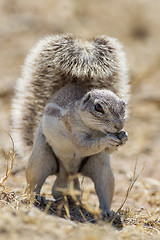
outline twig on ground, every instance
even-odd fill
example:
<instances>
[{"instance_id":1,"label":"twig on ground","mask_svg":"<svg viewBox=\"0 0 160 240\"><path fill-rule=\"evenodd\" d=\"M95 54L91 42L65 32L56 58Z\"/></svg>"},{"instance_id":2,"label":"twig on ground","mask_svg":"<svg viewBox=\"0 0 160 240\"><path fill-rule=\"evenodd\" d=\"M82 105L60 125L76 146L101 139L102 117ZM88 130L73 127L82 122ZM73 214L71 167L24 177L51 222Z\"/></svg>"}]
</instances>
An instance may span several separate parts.
<instances>
[{"instance_id":1,"label":"twig on ground","mask_svg":"<svg viewBox=\"0 0 160 240\"><path fill-rule=\"evenodd\" d=\"M5 132L10 138L12 143L12 150L9 151L9 153L6 153L3 148L1 148L3 152L5 159L7 162L6 171L5 176L0 179L0 186L2 186L11 173L13 166L15 155L14 147L14 143L13 139L9 133L3 129L0 129L1 130Z\"/></svg>"},{"instance_id":2,"label":"twig on ground","mask_svg":"<svg viewBox=\"0 0 160 240\"><path fill-rule=\"evenodd\" d=\"M132 189L135 183L140 175L144 169L144 166L142 169L138 174L136 177L137 162L137 161L136 159L135 168L134 166L133 176L130 181L130 184L128 188L124 199L122 203L118 209L115 213L115 214L111 222L111 225L115 219L117 215L124 206Z\"/></svg>"}]
</instances>

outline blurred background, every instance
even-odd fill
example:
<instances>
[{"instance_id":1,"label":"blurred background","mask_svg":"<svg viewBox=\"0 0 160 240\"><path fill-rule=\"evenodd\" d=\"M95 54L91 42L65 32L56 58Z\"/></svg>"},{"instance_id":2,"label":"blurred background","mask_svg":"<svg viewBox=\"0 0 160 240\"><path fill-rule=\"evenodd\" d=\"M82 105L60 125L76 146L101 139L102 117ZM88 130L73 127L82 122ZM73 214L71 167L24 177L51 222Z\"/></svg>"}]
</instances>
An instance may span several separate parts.
<instances>
[{"instance_id":1,"label":"blurred background","mask_svg":"<svg viewBox=\"0 0 160 240\"><path fill-rule=\"evenodd\" d=\"M114 207L118 206L119 202L116 198L123 198L137 160L137 172L144 168L135 187L132 193L135 199L138 189L140 193L145 195L147 200L147 191L153 191L153 197L156 191L160 191L160 103L160 1L158 0L34 0L30 1L22 0L0 0L0 128L4 129L9 132L11 102L14 92L14 87L17 79L21 73L21 67L28 52L34 46L38 39L50 34L59 33L72 33L86 38L104 34L117 38L124 45L124 49L127 57L131 84L131 99L130 106L131 112L125 128L129 135L129 140L126 146L113 155L111 163L116 181L116 186L114 202ZM18 187L26 184L23 171L12 176L8 180L9 184ZM11 148L10 139L3 131L0 131L0 146L6 151ZM2 152L0 155L0 176L4 174L6 165ZM128 204L138 205L142 204L138 195L136 202L129 199ZM15 159L15 168L25 164L18 159ZM146 201L144 204L150 204Z\"/></svg>"}]
</instances>

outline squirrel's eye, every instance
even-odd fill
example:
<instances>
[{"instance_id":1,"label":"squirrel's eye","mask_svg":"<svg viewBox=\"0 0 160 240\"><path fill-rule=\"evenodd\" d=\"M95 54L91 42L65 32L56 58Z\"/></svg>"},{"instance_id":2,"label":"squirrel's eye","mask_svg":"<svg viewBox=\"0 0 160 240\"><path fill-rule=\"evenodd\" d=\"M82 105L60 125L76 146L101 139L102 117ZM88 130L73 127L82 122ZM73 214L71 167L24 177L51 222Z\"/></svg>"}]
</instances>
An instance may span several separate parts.
<instances>
[{"instance_id":1,"label":"squirrel's eye","mask_svg":"<svg viewBox=\"0 0 160 240\"><path fill-rule=\"evenodd\" d=\"M101 105L100 104L96 104L95 106L95 110L99 112L104 113L104 111Z\"/></svg>"}]
</instances>

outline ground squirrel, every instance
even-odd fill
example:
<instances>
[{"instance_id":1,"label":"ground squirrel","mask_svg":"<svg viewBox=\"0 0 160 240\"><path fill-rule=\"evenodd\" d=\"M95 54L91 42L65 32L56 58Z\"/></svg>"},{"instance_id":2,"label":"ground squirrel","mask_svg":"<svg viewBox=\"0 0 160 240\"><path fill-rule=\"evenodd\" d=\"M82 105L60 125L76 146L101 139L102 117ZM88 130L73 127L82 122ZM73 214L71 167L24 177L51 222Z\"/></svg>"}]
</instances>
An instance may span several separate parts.
<instances>
[{"instance_id":1,"label":"ground squirrel","mask_svg":"<svg viewBox=\"0 0 160 240\"><path fill-rule=\"evenodd\" d=\"M18 80L17 84L15 97L13 101L13 108L12 115L15 145L17 143L17 151L28 159L26 170L26 178L31 191L35 191L39 195L42 185L48 176L55 174L57 177L52 189L52 195L56 198L61 197L61 192L57 191L57 187L66 187L68 182L68 176L81 172L84 176L90 177L93 180L103 214L110 214L110 207L112 200L114 189L114 178L110 167L109 158L109 154L117 150L119 146L124 144L127 140L127 134L122 130L124 126L126 105L129 95L129 91L128 76L125 57L121 45L116 39L105 36L101 36L88 40L82 40L70 34L63 34L49 36L43 39L32 49L25 62L22 73L22 77ZM78 179L75 179L75 188L79 189L79 184Z\"/></svg>"}]
</instances>

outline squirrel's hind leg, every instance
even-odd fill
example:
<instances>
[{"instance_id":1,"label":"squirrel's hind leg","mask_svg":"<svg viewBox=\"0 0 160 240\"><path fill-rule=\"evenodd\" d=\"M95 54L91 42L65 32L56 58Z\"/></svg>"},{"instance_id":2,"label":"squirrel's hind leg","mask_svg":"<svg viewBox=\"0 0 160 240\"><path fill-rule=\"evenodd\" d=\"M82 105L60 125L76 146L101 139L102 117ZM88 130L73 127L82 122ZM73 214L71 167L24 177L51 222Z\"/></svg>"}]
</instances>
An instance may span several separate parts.
<instances>
[{"instance_id":1,"label":"squirrel's hind leg","mask_svg":"<svg viewBox=\"0 0 160 240\"><path fill-rule=\"evenodd\" d=\"M71 189L71 184L69 176L65 170L60 166L59 172L58 172L56 180L52 188L52 193L53 197L57 200L59 199L63 199L64 195L66 195L68 200L70 203L74 202L73 198L72 197L72 193L77 200L80 197L76 195L76 191L75 193L74 190L78 190L80 194L80 186L79 181L77 177L73 178L73 189ZM66 192L67 189L71 191L68 195ZM73 193L71 192L73 191Z\"/></svg>"},{"instance_id":2,"label":"squirrel's hind leg","mask_svg":"<svg viewBox=\"0 0 160 240\"><path fill-rule=\"evenodd\" d=\"M100 205L100 207L102 210L102 215L106 214L109 215L111 214L110 208L113 196L114 190L114 178L110 167L109 156L110 155L107 155L105 151L103 151L100 153L90 157L87 161L86 163L83 167L81 171L83 175L89 177L93 180L95 187L96 193L97 193Z\"/></svg>"},{"instance_id":3,"label":"squirrel's hind leg","mask_svg":"<svg viewBox=\"0 0 160 240\"><path fill-rule=\"evenodd\" d=\"M58 169L57 161L55 156L51 148L46 141L46 140L41 130L40 126L35 137L34 142L33 149L28 161L26 168L26 176L28 187L31 193L36 192L34 193L39 194L41 190L42 186L46 179L49 175L53 175L57 173Z\"/></svg>"}]
</instances>

